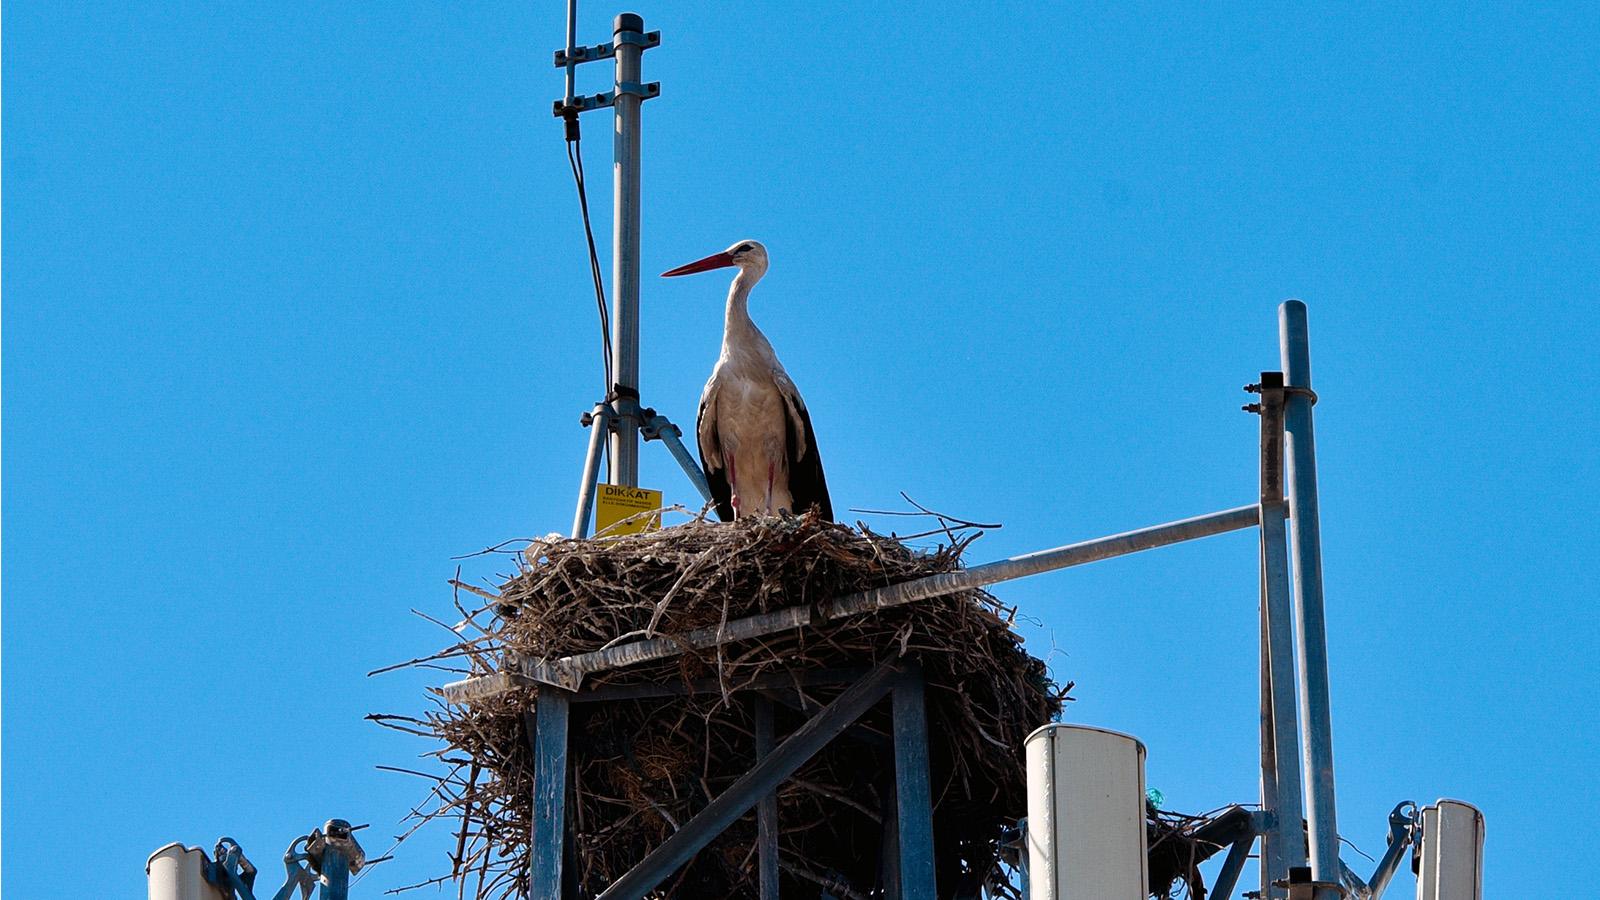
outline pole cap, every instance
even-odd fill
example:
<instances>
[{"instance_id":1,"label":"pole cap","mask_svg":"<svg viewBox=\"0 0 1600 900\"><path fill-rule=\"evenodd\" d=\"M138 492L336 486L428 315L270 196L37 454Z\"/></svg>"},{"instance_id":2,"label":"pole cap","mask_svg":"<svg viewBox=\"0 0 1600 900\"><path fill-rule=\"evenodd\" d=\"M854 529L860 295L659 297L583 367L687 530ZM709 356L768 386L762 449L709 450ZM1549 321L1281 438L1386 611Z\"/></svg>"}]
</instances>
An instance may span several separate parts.
<instances>
[{"instance_id":1,"label":"pole cap","mask_svg":"<svg viewBox=\"0 0 1600 900\"><path fill-rule=\"evenodd\" d=\"M642 33L644 29L644 19L637 13L623 13L618 15L614 21L614 34L628 32L635 32Z\"/></svg>"}]
</instances>

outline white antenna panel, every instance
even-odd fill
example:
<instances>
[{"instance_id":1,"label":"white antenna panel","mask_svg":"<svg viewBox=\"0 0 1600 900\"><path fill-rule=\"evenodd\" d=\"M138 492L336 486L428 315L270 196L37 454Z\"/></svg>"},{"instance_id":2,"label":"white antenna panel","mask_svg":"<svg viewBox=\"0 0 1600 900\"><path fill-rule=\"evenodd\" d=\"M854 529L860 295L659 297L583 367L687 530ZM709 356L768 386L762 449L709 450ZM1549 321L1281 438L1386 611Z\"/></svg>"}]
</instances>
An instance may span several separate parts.
<instances>
[{"instance_id":1,"label":"white antenna panel","mask_svg":"<svg viewBox=\"0 0 1600 900\"><path fill-rule=\"evenodd\" d=\"M155 851L147 861L148 900L224 900L223 895L203 877L204 868L209 860L203 850L193 847L187 848L175 841Z\"/></svg>"},{"instance_id":2,"label":"white antenna panel","mask_svg":"<svg viewBox=\"0 0 1600 900\"><path fill-rule=\"evenodd\" d=\"M1028 847L1030 900L1146 900L1148 893L1144 766L1145 747L1131 736L1092 727L1055 724L1037 729L1026 741L1028 796Z\"/></svg>"},{"instance_id":3,"label":"white antenna panel","mask_svg":"<svg viewBox=\"0 0 1600 900\"><path fill-rule=\"evenodd\" d=\"M1485 836L1485 818L1478 809L1461 801L1441 799L1435 805L1423 808L1417 900L1481 900L1483 893L1483 847Z\"/></svg>"}]
</instances>

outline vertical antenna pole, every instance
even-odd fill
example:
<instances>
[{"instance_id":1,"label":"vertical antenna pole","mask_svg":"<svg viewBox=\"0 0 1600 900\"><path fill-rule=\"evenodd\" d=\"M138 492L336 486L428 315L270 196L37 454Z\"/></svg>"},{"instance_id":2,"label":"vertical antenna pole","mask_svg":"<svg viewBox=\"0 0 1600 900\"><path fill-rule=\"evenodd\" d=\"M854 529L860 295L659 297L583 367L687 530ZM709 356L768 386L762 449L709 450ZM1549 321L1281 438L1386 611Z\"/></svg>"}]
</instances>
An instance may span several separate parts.
<instances>
[{"instance_id":1,"label":"vertical antenna pole","mask_svg":"<svg viewBox=\"0 0 1600 900\"><path fill-rule=\"evenodd\" d=\"M576 38L577 0L568 0L567 7L567 30L565 76L565 89L563 106L570 108L574 103L575 98Z\"/></svg>"},{"instance_id":2,"label":"vertical antenna pole","mask_svg":"<svg viewBox=\"0 0 1600 900\"><path fill-rule=\"evenodd\" d=\"M1313 419L1307 310L1303 301L1289 300L1280 305L1280 353L1286 378L1285 429L1287 435L1291 549L1297 617L1298 685L1309 830L1312 881L1337 885L1341 876L1336 816L1330 706ZM1342 892L1337 887L1318 888L1314 900L1337 900Z\"/></svg>"},{"instance_id":3,"label":"vertical antenna pole","mask_svg":"<svg viewBox=\"0 0 1600 900\"><path fill-rule=\"evenodd\" d=\"M610 448L610 482L617 485L637 486L639 437L638 401L639 381L640 210L640 172L642 80L642 54L644 47L644 22L640 15L625 12L615 19L613 41L615 47L614 136L613 305L612 321L613 367L619 406Z\"/></svg>"},{"instance_id":4,"label":"vertical antenna pole","mask_svg":"<svg viewBox=\"0 0 1600 900\"><path fill-rule=\"evenodd\" d=\"M1262 372L1260 386L1260 553L1262 802L1267 816L1261 864L1262 897L1279 900L1288 896L1286 888L1273 884L1288 878L1289 869L1306 865L1300 766L1301 754L1297 729L1294 623L1284 511L1284 375L1280 372Z\"/></svg>"}]
</instances>

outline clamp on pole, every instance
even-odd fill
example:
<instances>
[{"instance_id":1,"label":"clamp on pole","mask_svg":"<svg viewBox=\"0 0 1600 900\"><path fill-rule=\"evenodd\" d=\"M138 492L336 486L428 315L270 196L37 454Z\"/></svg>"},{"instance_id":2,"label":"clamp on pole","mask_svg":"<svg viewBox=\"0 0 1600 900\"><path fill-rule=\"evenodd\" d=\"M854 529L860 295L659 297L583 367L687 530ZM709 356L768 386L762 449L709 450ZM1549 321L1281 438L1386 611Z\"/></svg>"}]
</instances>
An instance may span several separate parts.
<instances>
[{"instance_id":1,"label":"clamp on pole","mask_svg":"<svg viewBox=\"0 0 1600 900\"><path fill-rule=\"evenodd\" d=\"M1332 892L1339 897L1348 896L1343 884L1336 882L1321 882L1311 880L1310 867L1296 867L1291 869L1288 879L1273 882L1274 886L1286 888L1288 892L1288 900L1313 900L1320 894Z\"/></svg>"},{"instance_id":2,"label":"clamp on pole","mask_svg":"<svg viewBox=\"0 0 1600 900\"><path fill-rule=\"evenodd\" d=\"M321 884L321 900L347 900L349 876L359 871L367 862L364 852L352 834L366 825L354 826L342 819L330 819L322 827L294 840L283 855L287 878L284 884L273 896L272 900L290 900L297 890L303 900L309 900L313 888ZM240 845L233 838L224 836L217 841L213 852L214 860L204 870L205 879L232 900L256 900L253 890L258 872L245 856Z\"/></svg>"},{"instance_id":3,"label":"clamp on pole","mask_svg":"<svg viewBox=\"0 0 1600 900\"><path fill-rule=\"evenodd\" d=\"M607 59L614 58L618 45L639 46L643 51L659 46L661 42L660 31L642 33L629 31L615 34L614 41L591 46L576 47L570 52L564 49L557 49L554 54L554 65L559 68Z\"/></svg>"},{"instance_id":4,"label":"clamp on pole","mask_svg":"<svg viewBox=\"0 0 1600 900\"><path fill-rule=\"evenodd\" d=\"M613 41L596 45L559 49L554 52L554 66L571 70L579 64L616 58L619 46L638 47L641 52L659 46L661 42L661 31L640 32L622 31L613 35ZM641 101L656 98L661 92L660 82L645 83L625 81L615 85L614 90L588 95L570 94L553 102L553 115L558 118L575 117L581 113L613 106L619 95L637 96Z\"/></svg>"},{"instance_id":5,"label":"clamp on pole","mask_svg":"<svg viewBox=\"0 0 1600 900\"><path fill-rule=\"evenodd\" d=\"M580 417L580 423L591 430L591 434L571 536L580 539L588 536L599 472L600 457L605 443L620 421L627 419L637 424L640 436L647 442L657 440L662 442L707 505L714 501L703 471L682 443L682 431L678 426L652 408L639 406L637 392L618 385L607 398Z\"/></svg>"}]
</instances>

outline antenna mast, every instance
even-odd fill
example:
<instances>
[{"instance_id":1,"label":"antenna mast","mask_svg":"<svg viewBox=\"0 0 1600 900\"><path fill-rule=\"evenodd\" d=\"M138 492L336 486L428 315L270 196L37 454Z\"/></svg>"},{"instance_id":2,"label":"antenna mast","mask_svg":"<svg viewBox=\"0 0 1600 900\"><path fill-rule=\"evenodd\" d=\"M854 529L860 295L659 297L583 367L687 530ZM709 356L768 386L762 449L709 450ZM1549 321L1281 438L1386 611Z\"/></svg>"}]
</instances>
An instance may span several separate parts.
<instances>
[{"instance_id":1,"label":"antenna mast","mask_svg":"<svg viewBox=\"0 0 1600 900\"><path fill-rule=\"evenodd\" d=\"M566 140L576 142L579 134L578 116L583 112L609 107L614 111L614 159L613 246L610 368L614 376L605 396L581 421L592 429L571 536L586 537L595 496L601 450L609 445L609 483L620 486L638 487L639 440L661 440L708 504L712 495L699 468L681 442L681 429L640 402L640 362L641 182L641 103L660 94L659 82L642 82L643 51L660 45L660 32L645 32L642 16L626 12L615 17L611 42L593 46L577 46L577 0L568 0L566 48L555 53L555 65L565 69L565 96L554 104L554 114L566 122ZM607 59L615 60L612 91L580 96L574 85L577 65Z\"/></svg>"},{"instance_id":2,"label":"antenna mast","mask_svg":"<svg viewBox=\"0 0 1600 900\"><path fill-rule=\"evenodd\" d=\"M647 42L642 16L625 12L615 18L612 44L615 53L614 122L613 315L613 369L617 383L609 387L620 413L610 437L610 483L634 487L638 486L639 386L640 198L641 105L647 90L641 83L642 58Z\"/></svg>"}]
</instances>

